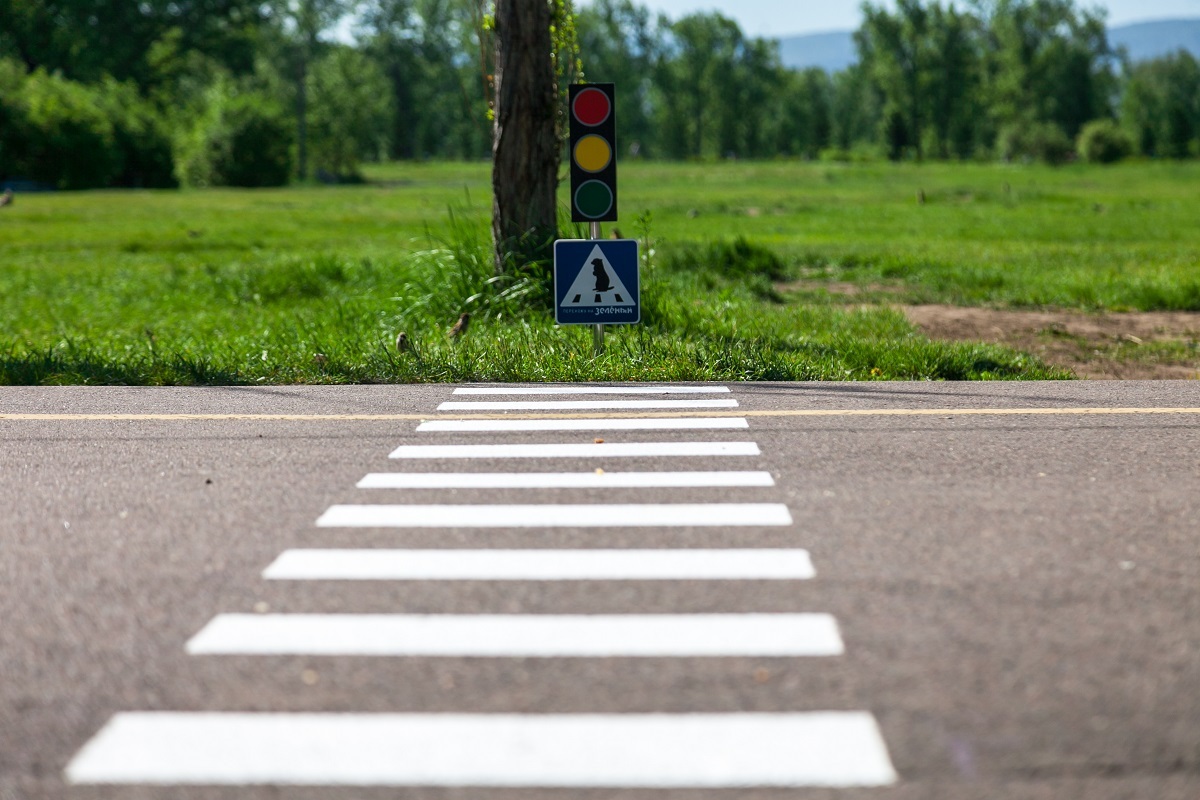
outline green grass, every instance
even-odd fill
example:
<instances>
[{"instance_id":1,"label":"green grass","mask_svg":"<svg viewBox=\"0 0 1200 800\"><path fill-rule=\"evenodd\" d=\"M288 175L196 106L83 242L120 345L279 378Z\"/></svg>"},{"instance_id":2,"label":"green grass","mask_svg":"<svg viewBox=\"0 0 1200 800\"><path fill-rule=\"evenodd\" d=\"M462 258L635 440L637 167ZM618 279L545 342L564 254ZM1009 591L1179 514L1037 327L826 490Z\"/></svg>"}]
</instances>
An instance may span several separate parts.
<instances>
[{"instance_id":1,"label":"green grass","mask_svg":"<svg viewBox=\"0 0 1200 800\"><path fill-rule=\"evenodd\" d=\"M851 281L894 299L977 304L1087 308L1200 309L1200 165L1138 164L1113 168L761 164L628 164L622 166L622 230L646 240L653 255L644 278L645 325L610 331L606 355L592 357L589 329L557 328L545 312L529 309L548 291L543 277L490 284L485 214L490 205L487 164L392 164L373 169L365 186L248 191L106 192L20 196L0 217L0 383L246 383L511 380L959 379L1065 377L1028 356L997 347L928 342L894 310L843 306L818 289L824 281ZM452 346L443 334L461 310L475 312L467 341ZM774 283L803 277L807 302L782 302ZM391 343L402 329L417 343L417 356L397 355ZM649 225L633 222L648 211Z\"/></svg>"},{"instance_id":2,"label":"green grass","mask_svg":"<svg viewBox=\"0 0 1200 800\"><path fill-rule=\"evenodd\" d=\"M844 281L879 290L898 302L1123 310L1200 310L1200 163L1161 162L1099 167L1076 165L1061 167L981 165L800 165L786 164L651 166L624 171L637 177L622 199L626 209L653 208L660 235L671 241L695 241L720 236L743 236L774 249L812 281ZM917 203L922 190L927 203Z\"/></svg>"}]
</instances>

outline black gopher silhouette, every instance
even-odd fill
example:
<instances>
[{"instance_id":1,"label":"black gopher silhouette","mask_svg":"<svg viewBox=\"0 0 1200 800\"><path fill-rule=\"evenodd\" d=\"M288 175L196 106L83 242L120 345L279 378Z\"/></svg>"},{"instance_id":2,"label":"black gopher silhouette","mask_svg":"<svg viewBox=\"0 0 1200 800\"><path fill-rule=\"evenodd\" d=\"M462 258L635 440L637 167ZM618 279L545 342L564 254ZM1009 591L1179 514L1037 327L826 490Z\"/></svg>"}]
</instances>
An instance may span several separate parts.
<instances>
[{"instance_id":1,"label":"black gopher silhouette","mask_svg":"<svg viewBox=\"0 0 1200 800\"><path fill-rule=\"evenodd\" d=\"M593 268L593 274L596 279L595 287L594 291L600 293L609 291L613 288L604 266L604 261L598 258L592 260Z\"/></svg>"}]
</instances>

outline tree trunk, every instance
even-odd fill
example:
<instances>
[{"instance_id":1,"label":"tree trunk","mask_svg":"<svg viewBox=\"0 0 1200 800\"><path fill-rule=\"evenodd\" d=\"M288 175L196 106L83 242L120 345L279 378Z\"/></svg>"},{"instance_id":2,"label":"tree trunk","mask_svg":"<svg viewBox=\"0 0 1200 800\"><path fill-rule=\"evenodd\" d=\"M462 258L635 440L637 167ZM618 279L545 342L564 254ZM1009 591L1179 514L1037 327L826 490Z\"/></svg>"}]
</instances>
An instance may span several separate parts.
<instances>
[{"instance_id":1,"label":"tree trunk","mask_svg":"<svg viewBox=\"0 0 1200 800\"><path fill-rule=\"evenodd\" d=\"M306 181L308 175L307 156L307 78L308 56L306 52L300 56L297 67L297 85L296 104L297 126L297 172L300 182Z\"/></svg>"},{"instance_id":2,"label":"tree trunk","mask_svg":"<svg viewBox=\"0 0 1200 800\"><path fill-rule=\"evenodd\" d=\"M560 156L555 124L559 101L555 72L552 59L551 16L548 0L497 0L495 10L495 88L493 146L493 232L497 273L536 260L548 258L557 231L556 204L557 176Z\"/></svg>"}]
</instances>

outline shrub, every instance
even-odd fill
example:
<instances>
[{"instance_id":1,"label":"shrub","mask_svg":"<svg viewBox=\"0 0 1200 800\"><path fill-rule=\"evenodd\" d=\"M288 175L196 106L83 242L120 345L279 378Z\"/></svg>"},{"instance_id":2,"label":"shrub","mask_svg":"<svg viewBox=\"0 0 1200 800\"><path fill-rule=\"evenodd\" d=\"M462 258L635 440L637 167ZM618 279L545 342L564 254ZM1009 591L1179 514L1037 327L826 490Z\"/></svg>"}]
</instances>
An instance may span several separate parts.
<instances>
[{"instance_id":1,"label":"shrub","mask_svg":"<svg viewBox=\"0 0 1200 800\"><path fill-rule=\"evenodd\" d=\"M120 173L121 157L113 125L104 110L98 92L81 85L40 70L28 76L22 90L27 123L23 157L24 177L62 189L83 189L107 187Z\"/></svg>"},{"instance_id":2,"label":"shrub","mask_svg":"<svg viewBox=\"0 0 1200 800\"><path fill-rule=\"evenodd\" d=\"M293 136L291 124L270 99L258 92L240 91L222 79L208 89L204 110L178 144L178 171L182 182L195 186L265 187L286 185L292 171L291 151Z\"/></svg>"},{"instance_id":3,"label":"shrub","mask_svg":"<svg viewBox=\"0 0 1200 800\"><path fill-rule=\"evenodd\" d=\"M115 142L120 159L120 166L114 184L134 188L173 188L179 185L175 177L171 140L166 123L156 112L151 105L140 96L133 84L122 84L111 80L102 85L102 105L112 124Z\"/></svg>"},{"instance_id":4,"label":"shrub","mask_svg":"<svg viewBox=\"0 0 1200 800\"><path fill-rule=\"evenodd\" d=\"M291 147L292 143L292 127L285 117L263 98L249 96L239 98L227 109L224 128L225 140L214 163L214 175L217 184L242 187L280 186L287 183L292 171Z\"/></svg>"},{"instance_id":5,"label":"shrub","mask_svg":"<svg viewBox=\"0 0 1200 800\"><path fill-rule=\"evenodd\" d=\"M779 300L773 286L774 282L788 279L790 274L787 266L779 256L769 249L740 237L732 242L721 241L711 242L704 245L687 244L670 248L665 252L663 263L667 270L679 272L693 272L711 275L727 282L743 286L762 299Z\"/></svg>"},{"instance_id":6,"label":"shrub","mask_svg":"<svg viewBox=\"0 0 1200 800\"><path fill-rule=\"evenodd\" d=\"M100 188L113 185L154 188L175 186L170 141L164 121L139 94L135 86L110 80L98 85L85 85L39 71L27 76L23 67L8 60L0 63L0 178L20 178L64 189Z\"/></svg>"},{"instance_id":7,"label":"shrub","mask_svg":"<svg viewBox=\"0 0 1200 800\"><path fill-rule=\"evenodd\" d=\"M1073 153L1072 143L1063 130L1053 123L1039 123L1025 124L1017 123L1007 126L1001 130L997 143L997 149L1001 158L1006 161L1040 161L1053 165L1065 163Z\"/></svg>"},{"instance_id":8,"label":"shrub","mask_svg":"<svg viewBox=\"0 0 1200 800\"><path fill-rule=\"evenodd\" d=\"M1134 148L1134 143L1131 137L1112 120L1096 120L1085 125L1078 136L1077 151L1082 159L1089 163L1109 164L1117 162L1132 155Z\"/></svg>"},{"instance_id":9,"label":"shrub","mask_svg":"<svg viewBox=\"0 0 1200 800\"><path fill-rule=\"evenodd\" d=\"M24 67L9 59L0 59L0 180L25 176L25 143L28 137L27 130L28 122L24 105L21 101L21 92L25 76Z\"/></svg>"},{"instance_id":10,"label":"shrub","mask_svg":"<svg viewBox=\"0 0 1200 800\"><path fill-rule=\"evenodd\" d=\"M787 267L780 257L769 249L740 237L731 242L723 241L712 242L704 245L684 245L671 249L666 256L666 266L670 269L712 271L731 278L741 278L756 275L762 275L772 280L785 280L790 276Z\"/></svg>"}]
</instances>

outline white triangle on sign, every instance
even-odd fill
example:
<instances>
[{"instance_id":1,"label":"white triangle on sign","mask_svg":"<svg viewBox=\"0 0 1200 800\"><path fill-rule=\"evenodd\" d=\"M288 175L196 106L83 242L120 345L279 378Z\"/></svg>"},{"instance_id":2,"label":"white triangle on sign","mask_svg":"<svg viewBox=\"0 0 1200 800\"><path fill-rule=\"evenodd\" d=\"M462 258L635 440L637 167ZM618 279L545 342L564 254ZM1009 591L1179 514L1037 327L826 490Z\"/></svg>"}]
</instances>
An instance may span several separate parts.
<instances>
[{"instance_id":1,"label":"white triangle on sign","mask_svg":"<svg viewBox=\"0 0 1200 800\"><path fill-rule=\"evenodd\" d=\"M562 307L633 306L634 300L605 256L600 245L596 245L583 264L577 277L572 283L561 304Z\"/></svg>"}]
</instances>

